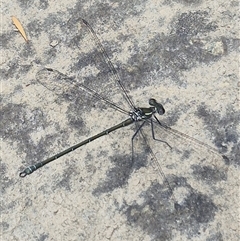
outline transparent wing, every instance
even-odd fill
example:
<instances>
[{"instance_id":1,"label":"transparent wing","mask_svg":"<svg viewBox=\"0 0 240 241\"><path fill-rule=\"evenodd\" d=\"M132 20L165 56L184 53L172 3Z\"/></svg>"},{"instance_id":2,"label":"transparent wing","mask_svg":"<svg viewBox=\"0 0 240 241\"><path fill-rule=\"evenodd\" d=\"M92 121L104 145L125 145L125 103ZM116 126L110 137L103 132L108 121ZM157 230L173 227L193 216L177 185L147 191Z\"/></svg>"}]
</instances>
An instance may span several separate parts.
<instances>
[{"instance_id":1,"label":"transparent wing","mask_svg":"<svg viewBox=\"0 0 240 241\"><path fill-rule=\"evenodd\" d=\"M93 105L95 106L98 101L102 102L124 114L128 114L128 112L116 104L112 102L106 97L100 94L96 91L81 83L77 82L75 78L71 78L58 71L48 68L46 68L39 71L36 76L36 80L41 84L47 89L53 91L54 94L61 96L70 101L77 100L81 99L81 104L87 107Z\"/></svg>"},{"instance_id":2,"label":"transparent wing","mask_svg":"<svg viewBox=\"0 0 240 241\"><path fill-rule=\"evenodd\" d=\"M62 35L66 37L59 37L60 38L58 46L50 66L54 71L41 70L37 75L37 80L47 88L52 90L57 94L62 95L67 93L70 98L74 98L74 95L81 95L84 90L96 97L98 95L127 111L134 107L117 73L101 43L91 26L86 21L81 18L77 20L73 18L65 25L60 28L52 29L50 34L57 36ZM75 90L81 85L81 90ZM58 58L62 60L64 59L64 61L58 61ZM96 98L95 101L100 99L101 98Z\"/></svg>"},{"instance_id":3,"label":"transparent wing","mask_svg":"<svg viewBox=\"0 0 240 241\"><path fill-rule=\"evenodd\" d=\"M151 158L150 163L153 168L168 188L176 202L181 202L183 199L178 196L188 196L196 192L206 195L212 195L216 193L217 189L219 190L218 194L220 194L221 184L224 184L227 179L228 163L228 158L225 156L220 154L217 150L210 146L187 135L162 124L161 126L157 121L147 122L145 127L141 129L142 136L147 147L148 145ZM184 180L184 184L177 183L177 180ZM177 189L182 188L179 195Z\"/></svg>"}]
</instances>

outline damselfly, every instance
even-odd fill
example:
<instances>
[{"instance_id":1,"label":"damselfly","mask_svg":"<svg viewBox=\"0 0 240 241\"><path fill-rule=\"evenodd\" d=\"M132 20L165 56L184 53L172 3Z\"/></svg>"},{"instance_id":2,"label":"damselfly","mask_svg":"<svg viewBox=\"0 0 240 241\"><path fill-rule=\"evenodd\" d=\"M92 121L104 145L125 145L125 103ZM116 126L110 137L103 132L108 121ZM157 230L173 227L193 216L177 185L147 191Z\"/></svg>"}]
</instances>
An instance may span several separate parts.
<instances>
[{"instance_id":1,"label":"damselfly","mask_svg":"<svg viewBox=\"0 0 240 241\"><path fill-rule=\"evenodd\" d=\"M162 105L153 98L149 98L149 106L141 108L135 106L125 87L111 61L97 36L91 26L84 19L80 19L73 24L69 23L69 28L77 33L74 37L69 35L69 43L77 48L81 49L81 56L74 67L82 66L77 76L73 77L69 77L56 70L48 68L41 70L37 73L37 81L55 93L61 95L65 95L67 99L72 93L66 94L65 90L70 86L74 86L76 93L80 90L91 96L92 100L102 101L108 106L121 113L128 115L128 118L118 124L106 129L99 133L90 137L71 147L53 156L28 167L20 173L20 177L24 177L32 173L47 164L91 142L118 129L128 126L132 124L137 126L136 130L131 139L132 160L134 160L136 151L134 147L135 138L140 136L148 149L159 173L168 184L170 186L158 160L162 156L156 157L156 153L164 151L153 151L153 146L149 143L150 139L146 136L151 136L151 143L158 146L162 142L164 147L169 150L175 149L177 150L186 148L188 146L193 147L194 153L198 153L196 157L189 151L183 151L180 155L190 156L193 161L189 165L189 169L193 168L195 159L199 161L204 167L215 168L219 170L225 170L227 157L221 154L214 148L198 140L169 127L158 119L157 115L163 115L165 111ZM145 134L144 127L150 125L149 133ZM112 95L117 99L117 103L112 100ZM94 61L95 57L101 60L100 62ZM162 136L156 136L156 132ZM92 56L90 61L89 59L90 54ZM103 89L108 91L103 93ZM109 79L104 77L108 75ZM100 78L102 81L98 81Z\"/></svg>"}]
</instances>

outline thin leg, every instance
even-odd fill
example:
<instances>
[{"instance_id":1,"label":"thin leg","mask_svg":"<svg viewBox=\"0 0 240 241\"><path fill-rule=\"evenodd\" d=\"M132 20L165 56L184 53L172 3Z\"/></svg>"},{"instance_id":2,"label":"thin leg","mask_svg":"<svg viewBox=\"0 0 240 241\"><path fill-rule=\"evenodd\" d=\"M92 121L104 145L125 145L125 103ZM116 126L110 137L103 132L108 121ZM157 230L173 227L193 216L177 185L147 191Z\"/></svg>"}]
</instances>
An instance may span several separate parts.
<instances>
[{"instance_id":1,"label":"thin leg","mask_svg":"<svg viewBox=\"0 0 240 241\"><path fill-rule=\"evenodd\" d=\"M173 148L169 145L169 143L163 140L157 139L155 137L153 123L152 118L151 121L150 119L151 123L152 136L154 140L164 143L171 149ZM163 125L161 123L157 118L158 117L155 117L159 125Z\"/></svg>"},{"instance_id":2,"label":"thin leg","mask_svg":"<svg viewBox=\"0 0 240 241\"><path fill-rule=\"evenodd\" d=\"M131 139L132 151L132 162L134 158L133 159L134 155L134 148L133 143L134 139L138 133L145 123L145 120L137 129L135 133L134 134Z\"/></svg>"}]
</instances>

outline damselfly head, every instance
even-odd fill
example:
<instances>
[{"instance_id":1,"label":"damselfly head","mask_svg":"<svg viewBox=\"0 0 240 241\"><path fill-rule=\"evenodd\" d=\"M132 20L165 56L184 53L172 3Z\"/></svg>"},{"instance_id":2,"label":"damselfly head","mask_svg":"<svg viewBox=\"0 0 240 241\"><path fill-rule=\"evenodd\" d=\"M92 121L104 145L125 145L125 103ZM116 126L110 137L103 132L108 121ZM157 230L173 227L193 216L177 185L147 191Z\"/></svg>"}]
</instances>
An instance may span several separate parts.
<instances>
[{"instance_id":1,"label":"damselfly head","mask_svg":"<svg viewBox=\"0 0 240 241\"><path fill-rule=\"evenodd\" d=\"M151 98L150 100L149 98L149 105L154 106L156 108L157 112L159 115L163 115L165 112L165 110L163 106L161 105L163 104L158 103L155 99Z\"/></svg>"}]
</instances>

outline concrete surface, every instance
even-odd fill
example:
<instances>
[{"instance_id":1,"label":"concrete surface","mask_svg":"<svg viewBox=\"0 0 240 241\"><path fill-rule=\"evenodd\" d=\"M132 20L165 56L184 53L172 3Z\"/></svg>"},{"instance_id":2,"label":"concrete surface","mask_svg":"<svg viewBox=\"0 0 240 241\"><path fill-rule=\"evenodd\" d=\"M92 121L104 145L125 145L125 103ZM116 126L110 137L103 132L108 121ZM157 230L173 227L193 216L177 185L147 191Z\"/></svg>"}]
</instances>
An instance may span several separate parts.
<instances>
[{"instance_id":1,"label":"concrete surface","mask_svg":"<svg viewBox=\"0 0 240 241\"><path fill-rule=\"evenodd\" d=\"M239 117L239 1L186 1L182 0L162 1L71 1L2 1L1 12L1 144L1 240L75 241L82 240L204 240L208 241L225 240L239 240ZM205 144L200 144L188 137L180 138L155 127L155 136L170 143L172 150L166 144L151 140L151 128L146 125L143 129L150 149L139 134L134 143L134 160L131 159L131 139L136 129L134 125L126 127L101 138L43 167L25 178L20 178L19 173L26 167L49 157L124 120L128 116L114 110L75 85L73 81L83 83L112 100L126 110L130 110L120 92L108 67L99 56L96 47L86 28L79 26L78 17L86 19L92 26L108 54L131 98L137 106L148 107L148 99L153 97L165 106L166 114L157 118L169 126L211 146L218 151L210 151ZM27 44L10 20L15 15L22 24L29 39ZM70 80L46 71L46 66L73 78ZM229 161L224 160L218 152L228 156Z\"/></svg>"}]
</instances>

